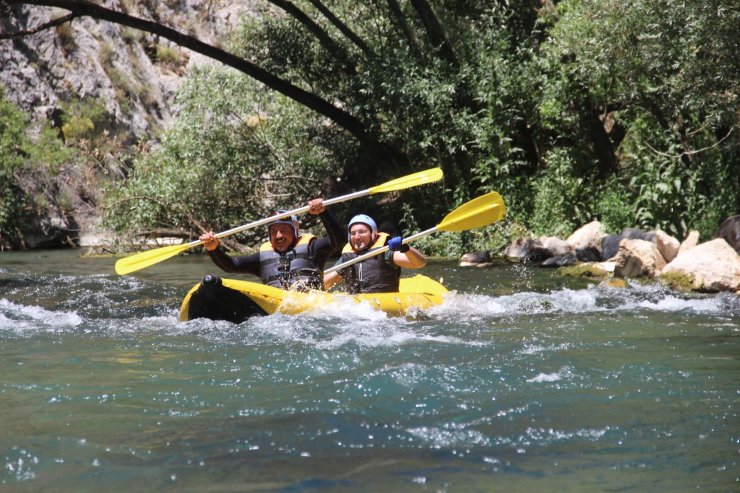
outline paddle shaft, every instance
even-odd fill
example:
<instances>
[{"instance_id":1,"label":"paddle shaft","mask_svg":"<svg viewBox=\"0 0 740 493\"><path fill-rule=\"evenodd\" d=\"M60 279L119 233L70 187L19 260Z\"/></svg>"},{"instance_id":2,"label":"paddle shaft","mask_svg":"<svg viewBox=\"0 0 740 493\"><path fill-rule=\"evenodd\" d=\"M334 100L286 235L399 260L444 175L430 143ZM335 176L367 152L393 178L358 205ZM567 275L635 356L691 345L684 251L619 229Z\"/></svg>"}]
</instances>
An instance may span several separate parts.
<instances>
[{"instance_id":1,"label":"paddle shaft","mask_svg":"<svg viewBox=\"0 0 740 493\"><path fill-rule=\"evenodd\" d=\"M440 180L444 176L441 168L434 168L401 177L365 190L348 194L323 201L323 205L327 206L336 203L372 194L400 190ZM123 275L155 264L204 243L201 239L185 244L169 246L146 251L116 261L115 269L118 274ZM304 206L262 219L215 234L214 237L221 238L238 233L247 229L254 228L296 214L304 213L309 210L310 206Z\"/></svg>"},{"instance_id":2,"label":"paddle shaft","mask_svg":"<svg viewBox=\"0 0 740 493\"><path fill-rule=\"evenodd\" d=\"M243 231L261 226L272 222L276 220L307 212L310 206L302 206L302 207L287 211L261 219L215 234L214 235L215 238L222 238L236 234ZM326 206L368 195L372 192L370 188L365 190L356 192L342 196L329 199L323 200L322 204ZM201 240L196 240L187 244L187 249L201 245L205 242Z\"/></svg>"},{"instance_id":3,"label":"paddle shaft","mask_svg":"<svg viewBox=\"0 0 740 493\"><path fill-rule=\"evenodd\" d=\"M422 237L438 231L462 231L485 226L502 219L506 211L504 201L497 192L489 192L470 201L460 206L450 213L438 224L434 227L402 239L403 245ZM388 245L366 253L348 261L325 270L325 274L337 271L354 264L388 251Z\"/></svg>"},{"instance_id":4,"label":"paddle shaft","mask_svg":"<svg viewBox=\"0 0 740 493\"><path fill-rule=\"evenodd\" d=\"M326 274L340 270L367 259L383 253L390 249L388 245L386 245L378 249L373 250L348 261L325 270L324 273ZM427 230L414 234L403 239L402 243L405 244L438 231L438 227L436 226Z\"/></svg>"}]
</instances>

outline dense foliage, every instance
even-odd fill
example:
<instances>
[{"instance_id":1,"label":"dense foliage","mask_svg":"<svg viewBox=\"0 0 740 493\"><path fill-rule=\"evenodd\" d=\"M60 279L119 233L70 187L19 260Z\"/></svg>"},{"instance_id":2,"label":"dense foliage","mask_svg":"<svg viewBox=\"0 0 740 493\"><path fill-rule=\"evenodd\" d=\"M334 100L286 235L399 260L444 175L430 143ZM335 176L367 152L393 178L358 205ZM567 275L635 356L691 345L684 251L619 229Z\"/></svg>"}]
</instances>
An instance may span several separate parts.
<instances>
[{"instance_id":1,"label":"dense foliage","mask_svg":"<svg viewBox=\"0 0 740 493\"><path fill-rule=\"evenodd\" d=\"M57 189L49 183L49 177L58 173L60 166L72 157L73 151L64 147L55 130L48 125L42 126L33 139L30 134L30 117L10 102L0 87L0 248L17 246L23 238L19 231L21 220L39 210L45 210L48 206L49 201L62 202Z\"/></svg>"},{"instance_id":2,"label":"dense foliage","mask_svg":"<svg viewBox=\"0 0 740 493\"><path fill-rule=\"evenodd\" d=\"M220 68L204 67L194 70L179 96L178 104L182 105L180 116L172 129L164 136L161 146L149 154L140 155L125 188L112 187L108 196L107 221L118 229L140 231L152 228L170 230L188 226L195 234L210 228L221 231L270 214L280 208L299 206L303 198L319 196L325 178L338 174L337 162L325 153L326 142L334 139L335 130L321 126L316 117L283 97L277 96L237 72Z\"/></svg>"},{"instance_id":3,"label":"dense foliage","mask_svg":"<svg viewBox=\"0 0 740 493\"><path fill-rule=\"evenodd\" d=\"M505 2L482 0L369 0L365 2L298 0L292 2L271 0L264 14L246 19L231 41L230 51L345 111L362 123L363 137L240 74L217 67L194 70L180 96L183 111L156 151L138 157L123 189L110 188L107 221L121 231L179 227L194 232L209 228L222 230L261 216L276 208L295 208L318 194L334 195L364 188L416 170L440 165L445 170L445 183L336 208L340 218L361 209L412 232L435 225L453 208L483 192L498 190L510 209L507 221L489 230L430 238L424 248L451 256L470 249L497 248L526 229L533 233L566 235L589 220L600 219L611 233L629 226L660 228L682 238L689 229L698 229L704 239L712 236L720 220L740 211L740 137L738 133L738 66L736 28L740 23L740 7L719 0L674 2L663 0L584 0Z\"/></svg>"},{"instance_id":4,"label":"dense foliage","mask_svg":"<svg viewBox=\"0 0 740 493\"><path fill-rule=\"evenodd\" d=\"M0 236L7 237L13 234L16 227L16 222L19 215L19 210L22 205L16 202L19 195L16 183L15 174L24 163L24 148L28 139L25 133L27 125L27 117L7 100L0 91Z\"/></svg>"}]
</instances>

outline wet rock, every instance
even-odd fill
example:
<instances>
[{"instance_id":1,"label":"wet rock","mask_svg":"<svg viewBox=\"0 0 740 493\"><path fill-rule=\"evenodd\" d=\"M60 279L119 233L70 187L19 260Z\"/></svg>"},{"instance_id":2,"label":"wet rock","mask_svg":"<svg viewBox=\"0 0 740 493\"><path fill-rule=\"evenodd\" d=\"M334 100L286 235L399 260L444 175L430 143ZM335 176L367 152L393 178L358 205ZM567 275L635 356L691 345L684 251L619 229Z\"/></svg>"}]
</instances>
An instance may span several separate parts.
<instances>
[{"instance_id":1,"label":"wet rock","mask_svg":"<svg viewBox=\"0 0 740 493\"><path fill-rule=\"evenodd\" d=\"M740 255L722 238L718 238L701 244L681 253L670 263L664 267L661 277L670 281L675 280L676 276L671 277L667 274L678 273L683 274L689 279L693 290L710 292L725 291L735 292L740 290Z\"/></svg>"},{"instance_id":2,"label":"wet rock","mask_svg":"<svg viewBox=\"0 0 740 493\"><path fill-rule=\"evenodd\" d=\"M600 265L591 263L592 264L582 264L562 267L557 270L557 274L576 278L593 279L603 279L609 277L610 273Z\"/></svg>"},{"instance_id":3,"label":"wet rock","mask_svg":"<svg viewBox=\"0 0 740 493\"><path fill-rule=\"evenodd\" d=\"M565 240L571 247L575 251L586 249L593 249L597 251L600 251L602 240L606 235L603 229L603 225L598 221L592 221L574 232Z\"/></svg>"},{"instance_id":4,"label":"wet rock","mask_svg":"<svg viewBox=\"0 0 740 493\"><path fill-rule=\"evenodd\" d=\"M558 267L574 265L577 263L577 259L575 253L571 253L573 252L563 255L557 255L549 258L544 261L541 265L544 267Z\"/></svg>"},{"instance_id":5,"label":"wet rock","mask_svg":"<svg viewBox=\"0 0 740 493\"><path fill-rule=\"evenodd\" d=\"M506 247L504 254L508 260L515 262L542 262L554 257L563 257L563 259L554 261L556 266L558 261L562 261L567 256L573 253L572 247L565 241L556 237L542 237L538 239L530 238L521 238L516 240ZM552 263L547 265L553 265Z\"/></svg>"},{"instance_id":6,"label":"wet rock","mask_svg":"<svg viewBox=\"0 0 740 493\"><path fill-rule=\"evenodd\" d=\"M655 238L655 232L648 232L635 228L626 228L623 231L616 235L609 235L604 237L601 242L601 259L606 261L613 258L619 251L621 241L627 239L636 239L653 242Z\"/></svg>"},{"instance_id":7,"label":"wet rock","mask_svg":"<svg viewBox=\"0 0 740 493\"><path fill-rule=\"evenodd\" d=\"M550 252L543 246L540 240L529 238L519 238L505 248L504 254L508 260L515 262L540 262L552 256Z\"/></svg>"},{"instance_id":8,"label":"wet rock","mask_svg":"<svg viewBox=\"0 0 740 493\"><path fill-rule=\"evenodd\" d=\"M740 255L740 215L736 215L728 218L720 225L715 236L717 238L722 238Z\"/></svg>"},{"instance_id":9,"label":"wet rock","mask_svg":"<svg viewBox=\"0 0 740 493\"><path fill-rule=\"evenodd\" d=\"M666 264L665 260L654 242L638 239L625 239L620 242L618 252L614 259L616 264L614 272L615 277L655 277L664 268Z\"/></svg>"},{"instance_id":10,"label":"wet rock","mask_svg":"<svg viewBox=\"0 0 740 493\"><path fill-rule=\"evenodd\" d=\"M663 272L658 276L658 280L667 286L677 291L689 292L694 290L694 285L693 276L677 270L673 271Z\"/></svg>"},{"instance_id":11,"label":"wet rock","mask_svg":"<svg viewBox=\"0 0 740 493\"><path fill-rule=\"evenodd\" d=\"M576 248L575 254L578 261L585 262L597 262L601 260L601 253L599 249L595 247Z\"/></svg>"},{"instance_id":12,"label":"wet rock","mask_svg":"<svg viewBox=\"0 0 740 493\"><path fill-rule=\"evenodd\" d=\"M460 259L458 265L462 267L486 267L491 265L491 257L489 251L482 251L469 253L464 254Z\"/></svg>"},{"instance_id":13,"label":"wet rock","mask_svg":"<svg viewBox=\"0 0 740 493\"><path fill-rule=\"evenodd\" d=\"M626 279L622 278L611 278L603 282L603 284L609 287L622 289L629 288L629 284Z\"/></svg>"}]
</instances>

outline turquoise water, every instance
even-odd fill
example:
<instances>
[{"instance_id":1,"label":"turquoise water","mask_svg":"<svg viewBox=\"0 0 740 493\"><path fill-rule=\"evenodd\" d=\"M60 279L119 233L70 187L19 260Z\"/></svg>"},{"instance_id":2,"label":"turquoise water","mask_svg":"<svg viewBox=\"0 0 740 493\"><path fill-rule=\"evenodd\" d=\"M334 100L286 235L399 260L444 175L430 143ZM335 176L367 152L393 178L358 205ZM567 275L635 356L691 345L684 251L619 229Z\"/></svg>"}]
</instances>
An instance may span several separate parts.
<instances>
[{"instance_id":1,"label":"turquoise water","mask_svg":"<svg viewBox=\"0 0 740 493\"><path fill-rule=\"evenodd\" d=\"M622 290L558 278L552 271L502 264L485 269L459 269L454 262L433 262L423 273L442 280L452 292L445 303L413 319L391 318L365 307L335 307L293 317L278 315L254 319L239 325L201 320L179 324L176 311L185 292L205 274L217 270L200 255L172 259L130 276L115 276L112 258L81 258L78 252L0 253L0 491L276 491L442 492L617 491L738 491L740 436L740 299L734 295L686 296L651 285Z\"/></svg>"}]
</instances>

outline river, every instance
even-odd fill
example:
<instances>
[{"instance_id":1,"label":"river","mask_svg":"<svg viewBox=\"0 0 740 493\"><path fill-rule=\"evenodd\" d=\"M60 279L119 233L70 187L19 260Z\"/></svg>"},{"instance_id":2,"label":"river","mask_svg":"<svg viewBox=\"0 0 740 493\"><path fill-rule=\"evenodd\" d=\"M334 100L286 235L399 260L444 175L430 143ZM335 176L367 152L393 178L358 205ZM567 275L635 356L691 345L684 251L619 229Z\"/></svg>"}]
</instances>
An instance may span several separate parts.
<instances>
[{"instance_id":1,"label":"river","mask_svg":"<svg viewBox=\"0 0 740 493\"><path fill-rule=\"evenodd\" d=\"M502 263L484 269L462 269L451 261L432 261L423 273L442 280L451 291L445 302L414 319L390 318L367 307L255 318L239 325L201 320L179 323L176 316L182 296L205 274L218 272L206 256L192 255L171 259L129 276L115 276L113 258L86 258L78 251L0 252L0 492L158 491L392 492L691 491L738 491L740 476L740 298L734 295L685 295L656 286L634 283L626 290L558 277L554 271Z\"/></svg>"}]
</instances>

